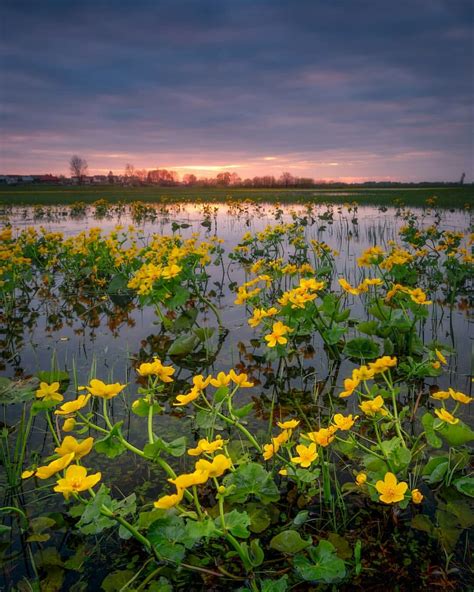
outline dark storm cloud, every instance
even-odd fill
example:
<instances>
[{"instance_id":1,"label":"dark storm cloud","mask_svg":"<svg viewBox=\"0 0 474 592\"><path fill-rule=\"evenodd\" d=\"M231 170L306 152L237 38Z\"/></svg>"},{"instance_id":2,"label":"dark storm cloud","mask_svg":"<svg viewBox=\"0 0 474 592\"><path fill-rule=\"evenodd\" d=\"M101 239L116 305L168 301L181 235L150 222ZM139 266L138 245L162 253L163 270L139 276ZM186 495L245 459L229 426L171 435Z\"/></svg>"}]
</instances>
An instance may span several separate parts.
<instances>
[{"instance_id":1,"label":"dark storm cloud","mask_svg":"<svg viewBox=\"0 0 474 592\"><path fill-rule=\"evenodd\" d=\"M288 168L318 177L356 177L451 178L472 165L473 32L472 3L454 0L415 0L410 2L366 1L228 1L61 1L3 1L1 38L2 168L6 171L64 170L70 152L80 151L88 158L92 168L122 168L126 160L134 160L137 166L170 165L235 164L244 174Z\"/></svg>"}]
</instances>

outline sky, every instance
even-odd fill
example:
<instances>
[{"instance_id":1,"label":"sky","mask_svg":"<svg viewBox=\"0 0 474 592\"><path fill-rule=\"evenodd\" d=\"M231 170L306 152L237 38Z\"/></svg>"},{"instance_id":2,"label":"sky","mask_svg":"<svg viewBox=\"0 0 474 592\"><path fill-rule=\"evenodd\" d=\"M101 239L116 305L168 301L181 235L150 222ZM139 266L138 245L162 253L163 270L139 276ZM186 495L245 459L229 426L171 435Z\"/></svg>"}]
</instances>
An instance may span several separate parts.
<instances>
[{"instance_id":1,"label":"sky","mask_svg":"<svg viewBox=\"0 0 474 592\"><path fill-rule=\"evenodd\" d=\"M348 181L379 180L459 180L463 171L473 180L474 96L473 2L466 0L163 0L2 0L0 47L0 174L67 173L70 156L77 153L88 161L90 174L123 173L126 162L138 168L167 168L200 176L214 176L225 169L244 177L288 171L297 176Z\"/></svg>"}]
</instances>

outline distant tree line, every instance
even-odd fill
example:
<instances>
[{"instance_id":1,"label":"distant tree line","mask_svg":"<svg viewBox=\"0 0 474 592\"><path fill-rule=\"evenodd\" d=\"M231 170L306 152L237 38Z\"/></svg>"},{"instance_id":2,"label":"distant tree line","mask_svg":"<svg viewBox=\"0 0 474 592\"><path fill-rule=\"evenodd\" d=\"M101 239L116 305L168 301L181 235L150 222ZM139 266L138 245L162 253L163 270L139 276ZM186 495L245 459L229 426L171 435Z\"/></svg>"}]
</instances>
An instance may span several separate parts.
<instances>
[{"instance_id":1,"label":"distant tree line","mask_svg":"<svg viewBox=\"0 0 474 592\"><path fill-rule=\"evenodd\" d=\"M312 188L317 188L370 187L386 188L409 187L459 186L464 184L465 174L463 173L459 182L420 182L412 183L393 181L369 181L358 183L349 183L338 181L295 176L289 172L283 172L277 177L273 175L266 175L242 178L237 173L226 171L218 173L215 177L199 177L191 173L184 174L181 180L177 171L159 168L149 170L136 168L133 164L127 163L122 174L115 174L110 170L107 175L102 174L88 175L88 164L85 158L75 154L69 160L70 180L63 176L45 175L0 175L0 183L21 183L32 182L49 183L100 184L144 185L203 187L264 188L293 188L297 189Z\"/></svg>"}]
</instances>

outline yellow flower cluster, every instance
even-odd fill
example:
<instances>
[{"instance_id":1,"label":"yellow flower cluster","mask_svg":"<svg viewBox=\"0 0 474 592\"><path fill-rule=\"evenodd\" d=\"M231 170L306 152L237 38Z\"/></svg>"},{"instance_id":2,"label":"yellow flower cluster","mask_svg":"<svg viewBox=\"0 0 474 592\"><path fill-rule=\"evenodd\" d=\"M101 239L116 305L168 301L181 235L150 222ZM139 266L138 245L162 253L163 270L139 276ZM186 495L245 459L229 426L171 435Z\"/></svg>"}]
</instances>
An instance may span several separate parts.
<instances>
[{"instance_id":1,"label":"yellow flower cluster","mask_svg":"<svg viewBox=\"0 0 474 592\"><path fill-rule=\"evenodd\" d=\"M319 293L325 286L324 282L315 280L314 278L302 278L300 281L298 286L288 291L284 292L278 301L281 306L285 306L290 305L292 309L304 308L307 303L316 299Z\"/></svg>"},{"instance_id":2,"label":"yellow flower cluster","mask_svg":"<svg viewBox=\"0 0 474 592\"><path fill-rule=\"evenodd\" d=\"M176 486L176 493L164 496L154 502L154 506L159 509L168 509L173 507L180 503L183 498L185 489L195 486L205 484L209 478L217 478L221 476L232 467L232 460L223 454L219 454L210 461L204 459L198 460L195 464L195 468L194 472L180 475L173 479L167 480Z\"/></svg>"},{"instance_id":3,"label":"yellow flower cluster","mask_svg":"<svg viewBox=\"0 0 474 592\"><path fill-rule=\"evenodd\" d=\"M377 374L381 374L396 366L397 362L397 357L384 356L374 361L353 370L351 378L346 378L344 381L344 390L339 395L339 397L344 398L353 394L362 381L372 380Z\"/></svg>"}]
</instances>

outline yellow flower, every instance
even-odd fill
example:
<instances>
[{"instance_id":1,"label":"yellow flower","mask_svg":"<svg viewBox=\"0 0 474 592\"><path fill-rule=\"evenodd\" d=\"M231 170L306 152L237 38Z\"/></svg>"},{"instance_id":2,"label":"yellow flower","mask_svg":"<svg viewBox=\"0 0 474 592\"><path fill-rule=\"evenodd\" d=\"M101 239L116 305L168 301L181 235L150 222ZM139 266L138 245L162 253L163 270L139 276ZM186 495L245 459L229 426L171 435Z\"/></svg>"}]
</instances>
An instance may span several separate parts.
<instances>
[{"instance_id":1,"label":"yellow flower","mask_svg":"<svg viewBox=\"0 0 474 592\"><path fill-rule=\"evenodd\" d=\"M55 448L55 450L60 456L64 456L73 453L75 459L79 459L83 457L88 454L91 450L94 442L94 438L90 437L82 441L78 441L72 436L66 436L63 441L60 447Z\"/></svg>"},{"instance_id":2,"label":"yellow flower","mask_svg":"<svg viewBox=\"0 0 474 592\"><path fill-rule=\"evenodd\" d=\"M375 416L378 412L379 413L384 416L388 413L383 407L384 401L381 395L379 395L372 400L365 401L361 403L360 408L364 414L371 416Z\"/></svg>"},{"instance_id":3,"label":"yellow flower","mask_svg":"<svg viewBox=\"0 0 474 592\"><path fill-rule=\"evenodd\" d=\"M26 470L22 472L21 477L22 479L26 479L34 475L35 473L35 471L33 470Z\"/></svg>"},{"instance_id":4,"label":"yellow flower","mask_svg":"<svg viewBox=\"0 0 474 592\"><path fill-rule=\"evenodd\" d=\"M158 509L169 509L175 506L180 503L183 498L184 490L178 488L176 494L166 495L154 502L154 507Z\"/></svg>"},{"instance_id":5,"label":"yellow flower","mask_svg":"<svg viewBox=\"0 0 474 592\"><path fill-rule=\"evenodd\" d=\"M352 287L351 284L344 279L339 277L338 281L343 290L346 292L356 296L360 294L360 290L357 288Z\"/></svg>"},{"instance_id":6,"label":"yellow flower","mask_svg":"<svg viewBox=\"0 0 474 592\"><path fill-rule=\"evenodd\" d=\"M384 480L378 480L375 486L378 492L381 494L379 498L382 502L389 504L398 502L404 500L404 495L408 487L408 483L402 482L398 483L397 478L393 473L387 472L385 475Z\"/></svg>"},{"instance_id":7,"label":"yellow flower","mask_svg":"<svg viewBox=\"0 0 474 592\"><path fill-rule=\"evenodd\" d=\"M328 427L330 428L322 428L318 431L312 432L307 433L306 436L308 439L323 447L328 446L334 439L334 435L337 430L337 428L333 426Z\"/></svg>"},{"instance_id":8,"label":"yellow flower","mask_svg":"<svg viewBox=\"0 0 474 592\"><path fill-rule=\"evenodd\" d=\"M441 365L439 361L433 361L431 364L431 365L434 369L438 369L442 366Z\"/></svg>"},{"instance_id":9,"label":"yellow flower","mask_svg":"<svg viewBox=\"0 0 474 592\"><path fill-rule=\"evenodd\" d=\"M277 453L279 449L281 444L278 438L272 438L272 442L269 444L265 444L263 447L263 456L264 460L269 460Z\"/></svg>"},{"instance_id":10,"label":"yellow flower","mask_svg":"<svg viewBox=\"0 0 474 592\"><path fill-rule=\"evenodd\" d=\"M410 290L409 292L411 300L416 303L422 305L428 305L432 304L432 301L427 300L427 296L426 295L420 288L415 288L417 289Z\"/></svg>"},{"instance_id":11,"label":"yellow flower","mask_svg":"<svg viewBox=\"0 0 474 592\"><path fill-rule=\"evenodd\" d=\"M62 429L65 432L69 432L73 430L76 424L76 420L73 418L67 418L64 422Z\"/></svg>"},{"instance_id":12,"label":"yellow flower","mask_svg":"<svg viewBox=\"0 0 474 592\"><path fill-rule=\"evenodd\" d=\"M86 387L90 394L108 400L118 395L126 386L119 383L107 384L100 380L96 379L92 379L89 386Z\"/></svg>"},{"instance_id":13,"label":"yellow flower","mask_svg":"<svg viewBox=\"0 0 474 592\"><path fill-rule=\"evenodd\" d=\"M312 462L318 458L318 454L316 451L316 445L314 442L306 446L302 444L296 446L296 451L299 456L291 458L291 462L295 464L299 464L302 468L306 468L310 466Z\"/></svg>"},{"instance_id":14,"label":"yellow flower","mask_svg":"<svg viewBox=\"0 0 474 592\"><path fill-rule=\"evenodd\" d=\"M397 362L397 357L384 356L370 363L369 364L369 368L374 371L375 374L383 373L390 368L396 366Z\"/></svg>"},{"instance_id":15,"label":"yellow flower","mask_svg":"<svg viewBox=\"0 0 474 592\"><path fill-rule=\"evenodd\" d=\"M174 484L178 490L187 488L195 485L199 485L204 483L208 480L209 476L208 471L204 470L198 470L196 466L196 469L193 473L180 475L173 479L168 479L168 481Z\"/></svg>"},{"instance_id":16,"label":"yellow flower","mask_svg":"<svg viewBox=\"0 0 474 592\"><path fill-rule=\"evenodd\" d=\"M38 467L34 475L40 479L47 479L56 473L62 470L68 466L72 461L74 457L74 453L70 453L57 459L53 461L47 465Z\"/></svg>"},{"instance_id":17,"label":"yellow flower","mask_svg":"<svg viewBox=\"0 0 474 592\"><path fill-rule=\"evenodd\" d=\"M368 367L368 366L364 365L357 369L354 369L352 373L352 379L356 381L365 381L370 380L374 377L375 373L374 369Z\"/></svg>"},{"instance_id":18,"label":"yellow flower","mask_svg":"<svg viewBox=\"0 0 474 592\"><path fill-rule=\"evenodd\" d=\"M201 391L205 389L210 383L212 378L212 376L208 376L205 380L203 376L204 375L198 375L193 377L193 382L194 388L195 388Z\"/></svg>"},{"instance_id":19,"label":"yellow flower","mask_svg":"<svg viewBox=\"0 0 474 592\"><path fill-rule=\"evenodd\" d=\"M288 474L288 472L286 468L283 468L279 470L278 473L283 476L287 476Z\"/></svg>"},{"instance_id":20,"label":"yellow flower","mask_svg":"<svg viewBox=\"0 0 474 592\"><path fill-rule=\"evenodd\" d=\"M215 387L217 388L224 387L228 386L231 380L231 379L230 375L228 375L221 371L222 372L219 372L216 378L210 378L210 384Z\"/></svg>"},{"instance_id":21,"label":"yellow flower","mask_svg":"<svg viewBox=\"0 0 474 592\"><path fill-rule=\"evenodd\" d=\"M49 385L48 383L44 382L40 382L40 388L36 392L36 397L42 399L47 402L53 401L54 402L59 402L64 400L63 395L58 392L60 386L60 382L54 382Z\"/></svg>"},{"instance_id":22,"label":"yellow flower","mask_svg":"<svg viewBox=\"0 0 474 592\"><path fill-rule=\"evenodd\" d=\"M255 308L252 317L249 318L247 322L248 322L249 326L253 328L257 327L266 316L267 316L264 309Z\"/></svg>"},{"instance_id":23,"label":"yellow flower","mask_svg":"<svg viewBox=\"0 0 474 592\"><path fill-rule=\"evenodd\" d=\"M277 422L278 427L279 427L284 430L290 430L294 429L299 425L300 421L298 420L292 419L294 420L290 420L283 422Z\"/></svg>"},{"instance_id":24,"label":"yellow flower","mask_svg":"<svg viewBox=\"0 0 474 592\"><path fill-rule=\"evenodd\" d=\"M447 360L445 357L440 351L436 349L435 352L435 354L439 361L440 362L445 365L447 364Z\"/></svg>"},{"instance_id":25,"label":"yellow flower","mask_svg":"<svg viewBox=\"0 0 474 592\"><path fill-rule=\"evenodd\" d=\"M204 453L210 454L222 448L226 442L220 437L222 436L217 436L216 440L210 442L206 439L200 439L196 448L190 449L188 450L188 454L192 456L198 456Z\"/></svg>"},{"instance_id":26,"label":"yellow flower","mask_svg":"<svg viewBox=\"0 0 474 592\"><path fill-rule=\"evenodd\" d=\"M176 264L172 264L172 265L164 267L163 270L162 277L165 279L170 279L177 276L181 272L182 268Z\"/></svg>"},{"instance_id":27,"label":"yellow flower","mask_svg":"<svg viewBox=\"0 0 474 592\"><path fill-rule=\"evenodd\" d=\"M174 380L170 377L174 374L175 370L172 366L163 366L162 362L158 358L154 358L154 361L150 363L142 363L137 370L137 373L141 376L149 376L154 375L158 376L161 381L167 383L171 382Z\"/></svg>"},{"instance_id":28,"label":"yellow flower","mask_svg":"<svg viewBox=\"0 0 474 592\"><path fill-rule=\"evenodd\" d=\"M413 503L418 504L420 504L424 498L423 494L417 489L413 489L411 492L412 498Z\"/></svg>"},{"instance_id":29,"label":"yellow flower","mask_svg":"<svg viewBox=\"0 0 474 592\"><path fill-rule=\"evenodd\" d=\"M353 419L352 413L348 416L344 416L341 414L336 414L333 419L335 425L339 430L346 431L351 429L354 423L358 416Z\"/></svg>"},{"instance_id":30,"label":"yellow flower","mask_svg":"<svg viewBox=\"0 0 474 592\"><path fill-rule=\"evenodd\" d=\"M458 391L454 391L454 389L450 388L449 389L449 393L452 399L463 404L468 404L472 402L473 398L468 396L463 393Z\"/></svg>"},{"instance_id":31,"label":"yellow flower","mask_svg":"<svg viewBox=\"0 0 474 592\"><path fill-rule=\"evenodd\" d=\"M220 454L215 456L211 463L204 459L197 461L195 467L197 471L204 471L208 473L209 477L220 477L232 466L232 462L229 458L222 454Z\"/></svg>"},{"instance_id":32,"label":"yellow flower","mask_svg":"<svg viewBox=\"0 0 474 592\"><path fill-rule=\"evenodd\" d=\"M185 395L184 394L178 395L177 394L176 400L179 401L172 404L175 406L182 406L186 405L199 397L201 393L201 390L195 387L193 387L189 393Z\"/></svg>"},{"instance_id":33,"label":"yellow flower","mask_svg":"<svg viewBox=\"0 0 474 592\"><path fill-rule=\"evenodd\" d=\"M254 384L248 381L248 377L246 373L236 374L235 372L232 368L229 373L229 375L232 381L241 388L249 387L253 387L255 385Z\"/></svg>"},{"instance_id":34,"label":"yellow flower","mask_svg":"<svg viewBox=\"0 0 474 592\"><path fill-rule=\"evenodd\" d=\"M65 403L57 410L55 410L55 415L67 415L76 412L84 407L85 407L91 396L91 393L86 395L80 395L76 400Z\"/></svg>"},{"instance_id":35,"label":"yellow flower","mask_svg":"<svg viewBox=\"0 0 474 592\"><path fill-rule=\"evenodd\" d=\"M358 379L354 380L353 378L346 378L344 381L344 391L339 394L339 398L344 398L349 396L353 394L354 390L359 386L360 382Z\"/></svg>"},{"instance_id":36,"label":"yellow flower","mask_svg":"<svg viewBox=\"0 0 474 592\"><path fill-rule=\"evenodd\" d=\"M435 413L438 417L438 418L444 422L454 425L458 423L459 419L454 417L451 413L449 413L446 409L442 408L443 409L435 409Z\"/></svg>"},{"instance_id":37,"label":"yellow flower","mask_svg":"<svg viewBox=\"0 0 474 592\"><path fill-rule=\"evenodd\" d=\"M450 397L450 393L447 391L437 391L431 395L431 397L437 400L444 400L449 398Z\"/></svg>"},{"instance_id":38,"label":"yellow flower","mask_svg":"<svg viewBox=\"0 0 474 592\"><path fill-rule=\"evenodd\" d=\"M54 487L54 491L62 493L67 500L72 493L76 493L88 490L95 486L101 480L101 474L100 472L87 476L87 470L84 466L72 465L67 468L65 477L58 480L57 485Z\"/></svg>"},{"instance_id":39,"label":"yellow flower","mask_svg":"<svg viewBox=\"0 0 474 592\"><path fill-rule=\"evenodd\" d=\"M361 486L365 484L367 480L367 476L365 473L361 472L356 475L356 484L359 486Z\"/></svg>"},{"instance_id":40,"label":"yellow flower","mask_svg":"<svg viewBox=\"0 0 474 592\"><path fill-rule=\"evenodd\" d=\"M287 338L284 336L292 330L280 321L276 321L278 322L273 323L272 332L264 337L267 342L268 347L274 347L278 344L283 345L287 343Z\"/></svg>"}]
</instances>

